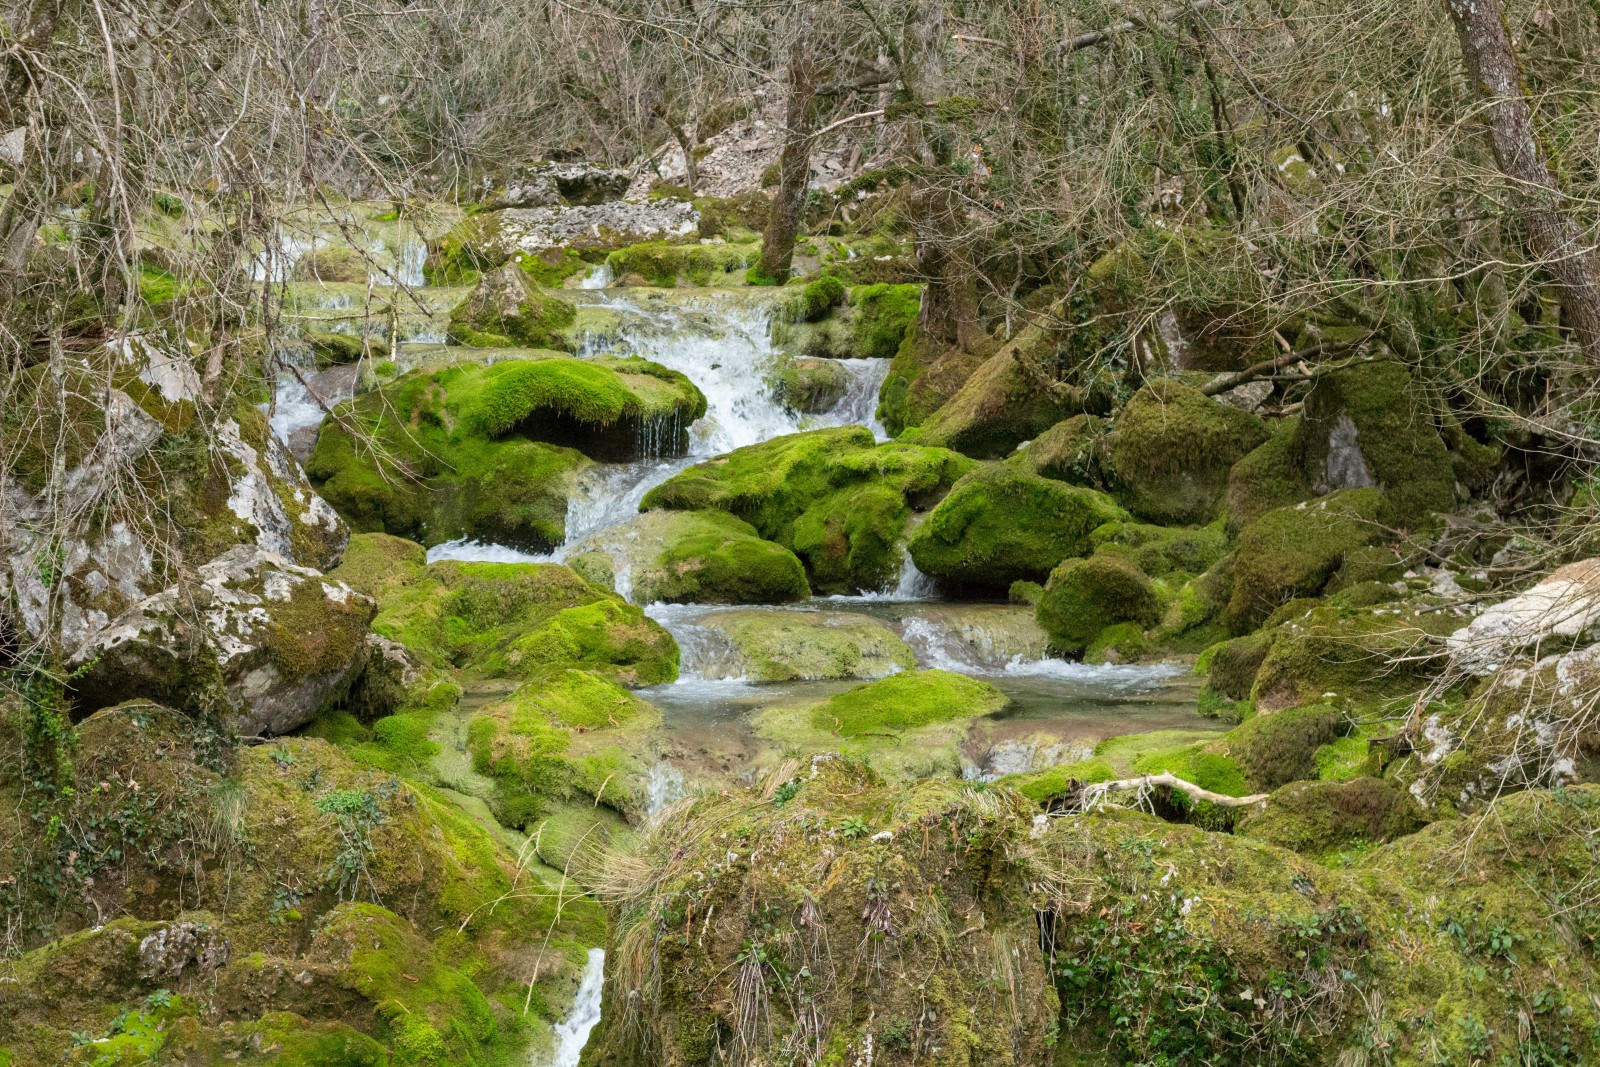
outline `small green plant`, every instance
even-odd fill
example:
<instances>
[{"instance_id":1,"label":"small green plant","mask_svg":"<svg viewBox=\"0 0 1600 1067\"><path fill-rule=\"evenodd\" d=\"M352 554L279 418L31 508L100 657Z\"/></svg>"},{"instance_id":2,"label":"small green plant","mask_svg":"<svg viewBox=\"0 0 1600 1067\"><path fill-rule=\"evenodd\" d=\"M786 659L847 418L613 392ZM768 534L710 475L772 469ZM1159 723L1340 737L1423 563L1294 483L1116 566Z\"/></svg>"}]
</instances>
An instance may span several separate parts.
<instances>
[{"instance_id":1,"label":"small green plant","mask_svg":"<svg viewBox=\"0 0 1600 1067\"><path fill-rule=\"evenodd\" d=\"M165 988L160 988L148 995L146 1003L149 1009L154 1010L165 1008L171 1005L173 997L171 991Z\"/></svg>"},{"instance_id":2,"label":"small green plant","mask_svg":"<svg viewBox=\"0 0 1600 1067\"><path fill-rule=\"evenodd\" d=\"M773 796L773 802L775 806L782 807L795 797L800 790L802 784L799 779L791 779L778 787Z\"/></svg>"},{"instance_id":3,"label":"small green plant","mask_svg":"<svg viewBox=\"0 0 1600 1067\"><path fill-rule=\"evenodd\" d=\"M334 818L341 840L326 876L328 883L334 886L341 900L355 900L359 895L364 876L375 901L376 892L367 863L374 850L370 831L385 818L377 798L366 790L342 789L331 791L316 798L312 804L318 811Z\"/></svg>"},{"instance_id":4,"label":"small green plant","mask_svg":"<svg viewBox=\"0 0 1600 1067\"><path fill-rule=\"evenodd\" d=\"M843 818L839 825L839 833L847 839L854 840L867 836L871 830L864 820L855 816Z\"/></svg>"}]
</instances>

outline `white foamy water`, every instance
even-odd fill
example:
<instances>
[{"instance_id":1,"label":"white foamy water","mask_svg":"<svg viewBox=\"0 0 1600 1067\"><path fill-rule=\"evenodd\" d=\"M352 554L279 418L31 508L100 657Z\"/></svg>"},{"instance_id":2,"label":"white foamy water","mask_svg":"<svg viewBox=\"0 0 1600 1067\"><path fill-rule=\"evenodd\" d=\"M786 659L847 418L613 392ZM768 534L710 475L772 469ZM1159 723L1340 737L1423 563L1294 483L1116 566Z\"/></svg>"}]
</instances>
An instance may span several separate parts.
<instances>
[{"instance_id":1,"label":"white foamy water","mask_svg":"<svg viewBox=\"0 0 1600 1067\"><path fill-rule=\"evenodd\" d=\"M603 262L590 270L581 281L579 288L587 290L596 290L608 288L614 282L614 276L608 262Z\"/></svg>"},{"instance_id":2,"label":"white foamy water","mask_svg":"<svg viewBox=\"0 0 1600 1067\"><path fill-rule=\"evenodd\" d=\"M648 775L646 793L648 815L654 815L673 803L687 795L688 788L686 780L682 772L672 764L662 761L652 766Z\"/></svg>"},{"instance_id":3,"label":"white foamy water","mask_svg":"<svg viewBox=\"0 0 1600 1067\"><path fill-rule=\"evenodd\" d=\"M546 563L555 561L553 554L535 554L522 551L501 544L465 539L458 539L433 546L427 550L426 558L428 563L446 560L469 562L512 563Z\"/></svg>"},{"instance_id":4,"label":"white foamy water","mask_svg":"<svg viewBox=\"0 0 1600 1067\"><path fill-rule=\"evenodd\" d=\"M888 603L925 601L933 598L936 591L934 582L917 568L907 549L901 545L902 565L894 585L885 590L862 592L855 594L834 594L824 599L841 603Z\"/></svg>"},{"instance_id":5,"label":"white foamy water","mask_svg":"<svg viewBox=\"0 0 1600 1067\"><path fill-rule=\"evenodd\" d=\"M552 1056L548 1062L549 1067L577 1067L583 1049L600 1018L603 985L604 949L592 947L569 1016L554 1027L555 1043Z\"/></svg>"},{"instance_id":6,"label":"white foamy water","mask_svg":"<svg viewBox=\"0 0 1600 1067\"><path fill-rule=\"evenodd\" d=\"M283 442L288 443L292 434L305 427L319 425L325 413L297 378L291 374L284 374L278 381L272 415L269 420L272 430Z\"/></svg>"},{"instance_id":7,"label":"white foamy water","mask_svg":"<svg viewBox=\"0 0 1600 1067\"><path fill-rule=\"evenodd\" d=\"M745 684L742 661L731 643L721 631L701 624L700 619L713 610L705 605L657 603L645 606L645 614L670 633L680 648L680 665L678 685L739 683Z\"/></svg>"}]
</instances>

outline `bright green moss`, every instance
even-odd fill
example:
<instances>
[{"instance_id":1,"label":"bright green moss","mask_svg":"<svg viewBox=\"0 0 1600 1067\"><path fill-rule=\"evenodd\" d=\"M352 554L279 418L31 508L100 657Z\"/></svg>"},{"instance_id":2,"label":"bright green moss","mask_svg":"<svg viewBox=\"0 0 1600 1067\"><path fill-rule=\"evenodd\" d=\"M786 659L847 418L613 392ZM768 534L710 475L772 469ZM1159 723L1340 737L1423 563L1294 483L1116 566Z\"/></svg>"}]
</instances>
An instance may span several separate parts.
<instances>
[{"instance_id":1,"label":"bright green moss","mask_svg":"<svg viewBox=\"0 0 1600 1067\"><path fill-rule=\"evenodd\" d=\"M1159 619L1159 607L1154 588L1149 579L1125 558L1115 554L1098 553L1086 559L1069 559L1054 570L1036 609L1036 618L1048 636L1052 647L1068 653L1080 653L1107 628L1120 623L1131 622L1147 628Z\"/></svg>"},{"instance_id":2,"label":"bright green moss","mask_svg":"<svg viewBox=\"0 0 1600 1067\"><path fill-rule=\"evenodd\" d=\"M649 512L577 544L570 562L576 568L601 566L607 586L624 574L630 586L630 598L638 603L788 603L810 596L804 566L792 551L759 537L753 527L726 512L709 510L690 512Z\"/></svg>"},{"instance_id":3,"label":"bright green moss","mask_svg":"<svg viewBox=\"0 0 1600 1067\"><path fill-rule=\"evenodd\" d=\"M1237 827L1238 834L1314 857L1322 857L1357 844L1380 844L1415 833L1428 822L1422 807L1402 786L1377 779L1356 777L1340 782L1296 782L1274 792L1264 808L1244 814Z\"/></svg>"},{"instance_id":4,"label":"bright green moss","mask_svg":"<svg viewBox=\"0 0 1600 1067\"><path fill-rule=\"evenodd\" d=\"M1092 551L1091 533L1106 523L1126 518L1125 513L1101 493L1034 476L1006 465L990 465L963 478L915 531L908 545L918 569L940 581L957 586L999 591L1019 580L1041 581L1064 560Z\"/></svg>"},{"instance_id":5,"label":"bright green moss","mask_svg":"<svg viewBox=\"0 0 1600 1067\"><path fill-rule=\"evenodd\" d=\"M785 361L771 379L774 396L792 410L803 413L821 413L833 408L848 390L850 376L838 361L829 359L796 358Z\"/></svg>"},{"instance_id":6,"label":"bright green moss","mask_svg":"<svg viewBox=\"0 0 1600 1067\"><path fill-rule=\"evenodd\" d=\"M860 358L894 358L919 314L922 290L920 286L885 284L855 286L850 292L849 299L854 312L852 351Z\"/></svg>"},{"instance_id":7,"label":"bright green moss","mask_svg":"<svg viewBox=\"0 0 1600 1067\"><path fill-rule=\"evenodd\" d=\"M1123 553L1146 574L1152 577L1162 577L1176 572L1187 575L1199 575L1217 563L1226 552L1226 537L1219 524L1203 527L1172 528L1130 522L1112 521L1091 532L1090 542L1094 549Z\"/></svg>"},{"instance_id":8,"label":"bright green moss","mask_svg":"<svg viewBox=\"0 0 1600 1067\"><path fill-rule=\"evenodd\" d=\"M1247 526L1271 510L1296 503L1311 495L1311 490L1296 461L1294 443L1298 433L1299 419L1283 420L1268 439L1235 463L1228 473L1224 501L1228 535L1235 537Z\"/></svg>"},{"instance_id":9,"label":"bright green moss","mask_svg":"<svg viewBox=\"0 0 1600 1067\"><path fill-rule=\"evenodd\" d=\"M892 583L899 570L898 548L911 508L926 507L972 466L971 461L945 450L892 443L877 445L865 427L849 427L789 435L744 448L690 468L649 491L641 507L691 511L717 508L750 523L762 537L791 549L805 562L815 593L846 593L880 589Z\"/></svg>"},{"instance_id":10,"label":"bright green moss","mask_svg":"<svg viewBox=\"0 0 1600 1067\"><path fill-rule=\"evenodd\" d=\"M736 284L742 279L745 269L759 254L758 243L679 244L657 241L630 245L611 252L606 260L614 276L626 281L630 275L642 279L644 284L670 288L685 283L695 286L724 286Z\"/></svg>"},{"instance_id":11,"label":"bright green moss","mask_svg":"<svg viewBox=\"0 0 1600 1067\"><path fill-rule=\"evenodd\" d=\"M539 288L516 264L508 264L482 278L469 296L453 309L450 316L449 335L453 343L485 348L528 347L565 350L568 345L563 333L574 321L577 313L573 305Z\"/></svg>"},{"instance_id":12,"label":"bright green moss","mask_svg":"<svg viewBox=\"0 0 1600 1067\"><path fill-rule=\"evenodd\" d=\"M1168 749L1160 749L1143 755L1134 762L1134 769L1140 774L1152 774L1170 773L1183 780L1207 790L1229 796L1243 796L1249 791L1245 772L1237 761L1229 756L1213 750L1214 742L1204 742Z\"/></svg>"},{"instance_id":13,"label":"bright green moss","mask_svg":"<svg viewBox=\"0 0 1600 1067\"><path fill-rule=\"evenodd\" d=\"M820 703L810 712L813 726L849 738L882 732L896 732L941 722L993 714L1007 704L1005 695L986 682L944 670L906 671L856 687Z\"/></svg>"},{"instance_id":14,"label":"bright green moss","mask_svg":"<svg viewBox=\"0 0 1600 1067\"><path fill-rule=\"evenodd\" d=\"M1088 645L1083 654L1084 662L1097 664L1134 662L1146 654L1151 647L1144 630L1138 623L1126 622L1105 627Z\"/></svg>"},{"instance_id":15,"label":"bright green moss","mask_svg":"<svg viewBox=\"0 0 1600 1067\"><path fill-rule=\"evenodd\" d=\"M787 309L790 316L800 322L813 323L825 318L846 301L847 289L843 281L834 275L824 274L805 285L800 294L791 301Z\"/></svg>"},{"instance_id":16,"label":"bright green moss","mask_svg":"<svg viewBox=\"0 0 1600 1067\"><path fill-rule=\"evenodd\" d=\"M1174 380L1157 380L1140 389L1119 413L1106 440L1106 455L1113 491L1119 501L1140 516L1162 524L1206 523L1215 517L1231 466L1267 440L1269 433L1260 419L1207 396Z\"/></svg>"},{"instance_id":17,"label":"bright green moss","mask_svg":"<svg viewBox=\"0 0 1600 1067\"><path fill-rule=\"evenodd\" d=\"M916 431L902 436L919 444L946 447L979 459L1003 459L1012 455L1019 445L1040 435L1082 409L1081 396L1071 392L1064 398L1044 388L1025 370L1013 345L1022 347L1021 357L1046 361L1054 356L1053 341L1041 331L1032 328L1005 348L989 356L964 376L957 389L917 426Z\"/></svg>"},{"instance_id":18,"label":"bright green moss","mask_svg":"<svg viewBox=\"0 0 1600 1067\"><path fill-rule=\"evenodd\" d=\"M1094 415L1076 415L1055 424L1010 458L1008 462L1022 465L1040 476L1097 489L1104 489L1104 454L1106 421Z\"/></svg>"},{"instance_id":19,"label":"bright green moss","mask_svg":"<svg viewBox=\"0 0 1600 1067\"><path fill-rule=\"evenodd\" d=\"M1346 553L1368 546L1382 532L1375 523L1381 506L1381 494L1369 489L1342 491L1303 504L1278 508L1261 516L1241 533L1235 552L1233 591L1223 619L1235 634L1258 626L1273 610L1295 598L1319 594L1343 561Z\"/></svg>"},{"instance_id":20,"label":"bright green moss","mask_svg":"<svg viewBox=\"0 0 1600 1067\"><path fill-rule=\"evenodd\" d=\"M891 435L899 436L909 428L920 426L946 402L955 395L983 363L983 357L952 346L943 346L923 336L913 318L905 329L903 339L894 353L889 371L880 390L877 416Z\"/></svg>"},{"instance_id":21,"label":"bright green moss","mask_svg":"<svg viewBox=\"0 0 1600 1067\"><path fill-rule=\"evenodd\" d=\"M1228 733L1226 740L1228 754L1242 767L1251 787L1259 791L1271 790L1293 781L1318 777L1316 754L1320 747L1333 741L1348 729L1344 716L1326 703L1255 715Z\"/></svg>"}]
</instances>

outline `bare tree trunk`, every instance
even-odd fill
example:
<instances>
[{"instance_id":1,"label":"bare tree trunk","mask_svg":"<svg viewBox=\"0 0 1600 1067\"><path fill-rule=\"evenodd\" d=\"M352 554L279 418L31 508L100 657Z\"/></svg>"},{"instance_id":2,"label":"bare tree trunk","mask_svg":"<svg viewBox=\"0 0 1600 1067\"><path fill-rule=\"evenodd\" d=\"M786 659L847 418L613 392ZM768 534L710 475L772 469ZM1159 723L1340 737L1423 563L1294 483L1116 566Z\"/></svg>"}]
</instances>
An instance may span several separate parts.
<instances>
[{"instance_id":1,"label":"bare tree trunk","mask_svg":"<svg viewBox=\"0 0 1600 1067\"><path fill-rule=\"evenodd\" d=\"M956 192L945 184L953 179L950 148L928 115L915 108L911 120L911 147L925 173L920 190L913 195L910 216L915 235L918 272L927 282L918 326L928 339L969 349L978 341L976 288L973 273L958 245L964 221ZM945 95L944 44L946 37L942 0L915 0L906 7L901 53L903 87L913 102L923 104L940 100Z\"/></svg>"},{"instance_id":2,"label":"bare tree trunk","mask_svg":"<svg viewBox=\"0 0 1600 1067\"><path fill-rule=\"evenodd\" d=\"M786 109L786 132L779 162L779 184L770 211L757 272L763 279L776 283L786 281L791 274L793 252L807 197L811 150L815 124L818 70L810 35L803 27L793 41L788 77L789 91Z\"/></svg>"},{"instance_id":3,"label":"bare tree trunk","mask_svg":"<svg viewBox=\"0 0 1600 1067\"><path fill-rule=\"evenodd\" d=\"M1528 231L1533 251L1556 283L1565 320L1591 363L1600 363L1600 280L1592 257L1570 215L1562 209L1564 197L1551 172L1543 149L1536 137L1516 55L1499 0L1445 0L1457 28L1465 71L1472 87L1485 104L1485 118L1497 163L1512 185L1522 223Z\"/></svg>"}]
</instances>

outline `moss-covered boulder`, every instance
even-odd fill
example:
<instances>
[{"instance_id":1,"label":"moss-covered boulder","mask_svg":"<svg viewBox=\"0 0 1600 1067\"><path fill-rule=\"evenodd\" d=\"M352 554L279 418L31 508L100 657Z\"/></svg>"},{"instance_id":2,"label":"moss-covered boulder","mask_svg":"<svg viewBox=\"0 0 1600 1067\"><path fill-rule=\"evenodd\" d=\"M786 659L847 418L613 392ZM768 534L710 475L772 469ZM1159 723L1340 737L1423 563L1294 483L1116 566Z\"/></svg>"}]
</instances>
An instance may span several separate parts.
<instances>
[{"instance_id":1,"label":"moss-covered boulder","mask_svg":"<svg viewBox=\"0 0 1600 1067\"><path fill-rule=\"evenodd\" d=\"M620 813L641 816L646 812L651 732L661 724L660 711L624 688L591 672L570 669L554 671L524 685L504 700L494 702L473 716L468 727L468 744L475 770L495 780L494 815L504 825L525 828L560 802L579 796L594 805L604 804Z\"/></svg>"},{"instance_id":2,"label":"moss-covered boulder","mask_svg":"<svg viewBox=\"0 0 1600 1067\"><path fill-rule=\"evenodd\" d=\"M508 263L482 277L470 295L452 310L449 322L449 337L452 343L481 348L526 347L565 350L570 347L563 333L577 317L573 305L539 288L517 264Z\"/></svg>"},{"instance_id":3,"label":"moss-covered boulder","mask_svg":"<svg viewBox=\"0 0 1600 1067\"><path fill-rule=\"evenodd\" d=\"M1009 456L1018 445L1035 437L1069 417L1080 413L1081 404L1058 398L1022 369L1019 360L1036 358L1031 351L1017 352L1018 346L1026 350L1046 348L1053 342L1040 331L1032 331L993 355L975 368L956 392L920 423L912 439L922 444L947 447L980 459L999 459Z\"/></svg>"},{"instance_id":4,"label":"moss-covered boulder","mask_svg":"<svg viewBox=\"0 0 1600 1067\"><path fill-rule=\"evenodd\" d=\"M984 364L984 357L953 346L944 346L925 337L913 322L905 332L879 393L878 417L890 434L898 436L908 428L922 425L929 417L960 390L964 383Z\"/></svg>"},{"instance_id":5,"label":"moss-covered boulder","mask_svg":"<svg viewBox=\"0 0 1600 1067\"><path fill-rule=\"evenodd\" d=\"M1041 434L1008 461L1022 465L1041 476L1102 490L1105 484L1104 455L1107 425L1105 420L1093 415L1075 415L1056 424Z\"/></svg>"},{"instance_id":6,"label":"moss-covered boulder","mask_svg":"<svg viewBox=\"0 0 1600 1067\"><path fill-rule=\"evenodd\" d=\"M770 682L805 680L873 679L916 667L916 659L910 648L889 627L867 616L842 612L784 611L733 611L709 614L698 623L722 636L732 647L737 674L751 681Z\"/></svg>"},{"instance_id":7,"label":"moss-covered boulder","mask_svg":"<svg viewBox=\"0 0 1600 1067\"><path fill-rule=\"evenodd\" d=\"M628 245L608 253L606 263L612 275L622 282L669 288L681 285L713 287L743 284L745 269L759 257L759 244L751 242L735 243L689 244L651 241Z\"/></svg>"},{"instance_id":8,"label":"moss-covered boulder","mask_svg":"<svg viewBox=\"0 0 1600 1067\"><path fill-rule=\"evenodd\" d=\"M215 715L242 736L278 735L303 725L345 694L365 666L367 628L377 610L372 600L341 583L254 546L239 545L199 568L192 588L175 586L140 602L72 653L74 703L81 714L137 697Z\"/></svg>"},{"instance_id":9,"label":"moss-covered boulder","mask_svg":"<svg viewBox=\"0 0 1600 1067\"><path fill-rule=\"evenodd\" d=\"M922 287L918 285L878 283L853 287L849 294L849 305L852 315L851 353L858 358L894 358L913 327L920 310Z\"/></svg>"},{"instance_id":10,"label":"moss-covered boulder","mask_svg":"<svg viewBox=\"0 0 1600 1067\"><path fill-rule=\"evenodd\" d=\"M1101 552L1084 559L1069 559L1053 571L1036 608L1038 622L1048 635L1052 647L1067 653L1082 653L1106 628L1125 623L1133 623L1143 627L1153 626L1159 617L1159 606L1155 590L1149 578L1125 557L1114 553Z\"/></svg>"},{"instance_id":11,"label":"moss-covered boulder","mask_svg":"<svg viewBox=\"0 0 1600 1067\"><path fill-rule=\"evenodd\" d=\"M1315 495L1297 460L1295 447L1299 424L1298 420L1289 419L1276 428L1271 437L1235 463L1228 473L1223 507L1228 534L1235 537L1247 526L1271 510L1297 503Z\"/></svg>"},{"instance_id":12,"label":"moss-covered boulder","mask_svg":"<svg viewBox=\"0 0 1600 1067\"><path fill-rule=\"evenodd\" d=\"M783 350L803 357L888 359L893 358L919 313L921 286L883 283L856 286L846 294L838 277L824 275L806 285L798 294L784 303L783 314L773 321L773 341Z\"/></svg>"},{"instance_id":13,"label":"moss-covered boulder","mask_svg":"<svg viewBox=\"0 0 1600 1067\"><path fill-rule=\"evenodd\" d=\"M1114 496L1134 513L1153 522L1171 525L1208 522L1215 517L1232 466L1270 437L1261 419L1206 396L1174 380L1163 378L1139 389L1118 414L1106 441L1106 458Z\"/></svg>"},{"instance_id":14,"label":"moss-covered boulder","mask_svg":"<svg viewBox=\"0 0 1600 1067\"><path fill-rule=\"evenodd\" d=\"M833 752L867 763L879 774L893 781L909 781L933 775L961 775L962 747L976 719L1003 711L1009 699L991 684L975 678L943 670L903 671L857 686L821 701L796 701L763 708L750 720L758 738L772 745L781 757L806 758Z\"/></svg>"},{"instance_id":15,"label":"moss-covered boulder","mask_svg":"<svg viewBox=\"0 0 1600 1067\"><path fill-rule=\"evenodd\" d=\"M751 525L722 511L672 512L649 512L586 538L570 548L568 557L578 569L594 565L593 556L603 557L602 569L611 577L606 583L628 599L641 604L660 602L726 604L784 603L805 599L811 595L802 563L791 551L771 541L762 540Z\"/></svg>"},{"instance_id":16,"label":"moss-covered boulder","mask_svg":"<svg viewBox=\"0 0 1600 1067\"><path fill-rule=\"evenodd\" d=\"M1349 725L1344 715L1331 704L1315 704L1269 713L1257 714L1229 732L1225 742L1227 754L1241 766L1252 791L1270 791L1293 781L1318 778L1317 751L1348 731Z\"/></svg>"},{"instance_id":17,"label":"moss-covered boulder","mask_svg":"<svg viewBox=\"0 0 1600 1067\"><path fill-rule=\"evenodd\" d=\"M354 538L351 557L334 575L350 574L351 580L373 590L380 604L373 631L402 644L426 664L459 670L480 677L533 678L564 667L588 670L625 685L652 685L676 679L679 654L672 637L638 608L594 586L566 567L554 564L509 564L444 561L424 566L400 552L398 538Z\"/></svg>"},{"instance_id":18,"label":"moss-covered boulder","mask_svg":"<svg viewBox=\"0 0 1600 1067\"><path fill-rule=\"evenodd\" d=\"M815 414L830 410L843 398L849 388L850 375L837 360L801 357L785 361L771 378L774 397L793 411L805 414Z\"/></svg>"},{"instance_id":19,"label":"moss-covered boulder","mask_svg":"<svg viewBox=\"0 0 1600 1067\"><path fill-rule=\"evenodd\" d=\"M588 459L622 460L677 453L686 447L688 425L705 411L704 397L681 375L644 360L578 360L553 356L416 371L344 405L322 430L307 468L319 490L359 530L393 533L430 545L462 537L499 542L534 551L545 551L564 541L567 502Z\"/></svg>"},{"instance_id":20,"label":"moss-covered boulder","mask_svg":"<svg viewBox=\"0 0 1600 1067\"><path fill-rule=\"evenodd\" d=\"M1430 411L1425 392L1403 364L1380 360L1323 375L1317 380L1305 402L1305 414L1294 440L1300 467L1319 491L1375 487L1385 491L1378 518L1394 527L1414 527L1430 514L1449 510L1455 505L1455 475L1449 450Z\"/></svg>"},{"instance_id":21,"label":"moss-covered boulder","mask_svg":"<svg viewBox=\"0 0 1600 1067\"><path fill-rule=\"evenodd\" d=\"M1242 836L1266 842L1315 858L1355 847L1385 843L1414 833L1428 823L1427 815L1412 795L1396 783L1373 778L1360 777L1339 781L1304 781L1290 784L1274 792L1264 807L1246 812L1237 823L1237 832Z\"/></svg>"},{"instance_id":22,"label":"moss-covered boulder","mask_svg":"<svg viewBox=\"0 0 1600 1067\"><path fill-rule=\"evenodd\" d=\"M1203 527L1165 527L1133 522L1111 521L1091 532L1090 541L1094 550L1125 555L1148 576L1198 575L1206 572L1221 560L1227 548L1226 537L1219 524Z\"/></svg>"},{"instance_id":23,"label":"moss-covered boulder","mask_svg":"<svg viewBox=\"0 0 1600 1067\"><path fill-rule=\"evenodd\" d=\"M3 965L6 1010L0 1013L0 1051L15 1063L112 1063L112 1059L71 1058L80 1045L121 1062L339 1064L511 1062L542 1042L577 980L586 947L603 937L604 921L597 907L583 899L559 901L541 874L474 821L391 775L361 768L324 741L290 739L229 753L189 717L145 704L105 710L80 726L82 757L104 779L60 800L61 837L35 856L42 863L60 849L57 905L48 911L56 941L24 943L25 953ZM495 1005L539 1005L525 1017Z\"/></svg>"},{"instance_id":24,"label":"moss-covered boulder","mask_svg":"<svg viewBox=\"0 0 1600 1067\"><path fill-rule=\"evenodd\" d=\"M994 464L965 476L915 530L908 545L917 568L939 581L957 587L1001 592L1018 580L1043 580L1063 560L1092 552L1091 533L1104 524L1125 519L1127 514L1101 493L1033 475L1009 465Z\"/></svg>"},{"instance_id":25,"label":"moss-covered boulder","mask_svg":"<svg viewBox=\"0 0 1600 1067\"><path fill-rule=\"evenodd\" d=\"M864 426L793 434L737 450L684 471L651 490L643 499L642 508L693 511L715 509L729 512L753 526L761 536L792 550L805 563L813 591L824 594L875 591L892 586L901 568L901 546L912 511L932 506L962 474L973 468L972 461L947 450L893 443L878 445Z\"/></svg>"},{"instance_id":26,"label":"moss-covered boulder","mask_svg":"<svg viewBox=\"0 0 1600 1067\"><path fill-rule=\"evenodd\" d=\"M616 908L608 946L608 974L601 1020L584 1055L612 1067L708 1062L739 1027L741 988L766 989L764 1022L747 1035L754 1060L788 1059L781 1050L801 1040L832 1049L842 1062L891 1063L1021 1065L1047 1062L1058 1013L1022 877L1008 859L1012 844L1025 840L1031 813L1015 796L978 796L956 782L927 782L887 789L859 766L825 759L788 782L695 800L671 825L644 845L639 890ZM775 989L778 974L795 975L817 990L798 1012ZM696 936L674 936L693 918ZM629 1026L628 1004L636 1004L638 1027Z\"/></svg>"},{"instance_id":27,"label":"moss-covered boulder","mask_svg":"<svg viewBox=\"0 0 1600 1067\"><path fill-rule=\"evenodd\" d=\"M1240 534L1234 555L1233 590L1223 619L1235 633L1242 633L1260 624L1273 610L1295 598L1318 595L1343 562L1346 554L1368 546L1383 533L1377 522L1383 498L1375 489L1341 491L1301 504L1274 509L1261 516Z\"/></svg>"}]
</instances>

